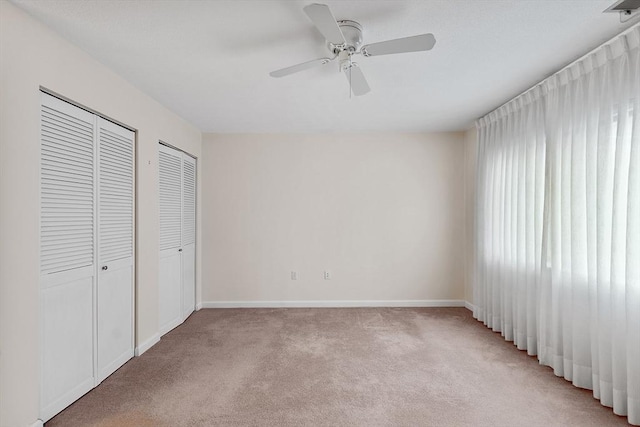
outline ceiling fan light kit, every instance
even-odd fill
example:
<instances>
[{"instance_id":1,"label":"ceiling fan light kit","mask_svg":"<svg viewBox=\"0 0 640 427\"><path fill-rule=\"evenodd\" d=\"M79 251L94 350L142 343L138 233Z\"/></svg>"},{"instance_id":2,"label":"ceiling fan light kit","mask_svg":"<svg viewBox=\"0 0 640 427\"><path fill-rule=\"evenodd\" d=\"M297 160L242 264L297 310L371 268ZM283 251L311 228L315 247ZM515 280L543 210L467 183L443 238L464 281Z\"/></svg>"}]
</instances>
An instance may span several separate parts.
<instances>
[{"instance_id":1,"label":"ceiling fan light kit","mask_svg":"<svg viewBox=\"0 0 640 427\"><path fill-rule=\"evenodd\" d=\"M281 77L329 63L337 59L339 60L339 71L345 73L352 92L356 96L360 96L369 92L370 88L359 65L351 59L355 55L361 55L366 57L409 52L427 51L432 49L436 41L431 33L380 42L367 45L363 45L363 28L358 22L351 20L336 20L327 5L321 4L310 4L303 9L309 18L326 40L328 49L333 56L313 60L274 71L269 74L273 77Z\"/></svg>"}]
</instances>

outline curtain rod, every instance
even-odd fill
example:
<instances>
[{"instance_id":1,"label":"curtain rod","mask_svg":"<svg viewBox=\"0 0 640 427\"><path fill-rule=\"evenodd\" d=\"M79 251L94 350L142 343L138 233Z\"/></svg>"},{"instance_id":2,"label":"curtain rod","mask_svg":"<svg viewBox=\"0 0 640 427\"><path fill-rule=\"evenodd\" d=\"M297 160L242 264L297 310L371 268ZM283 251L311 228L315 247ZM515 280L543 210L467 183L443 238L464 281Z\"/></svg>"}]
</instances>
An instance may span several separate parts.
<instances>
[{"instance_id":1,"label":"curtain rod","mask_svg":"<svg viewBox=\"0 0 640 427\"><path fill-rule=\"evenodd\" d=\"M639 22L612 37L612 38L602 43L560 69L545 77L537 83L495 108L484 114L475 120L476 122L481 119L498 110L543 84L545 81L569 68L593 54L597 51L605 46L615 42L618 38L625 36L629 33L633 32L636 28L640 28L640 22Z\"/></svg>"}]
</instances>

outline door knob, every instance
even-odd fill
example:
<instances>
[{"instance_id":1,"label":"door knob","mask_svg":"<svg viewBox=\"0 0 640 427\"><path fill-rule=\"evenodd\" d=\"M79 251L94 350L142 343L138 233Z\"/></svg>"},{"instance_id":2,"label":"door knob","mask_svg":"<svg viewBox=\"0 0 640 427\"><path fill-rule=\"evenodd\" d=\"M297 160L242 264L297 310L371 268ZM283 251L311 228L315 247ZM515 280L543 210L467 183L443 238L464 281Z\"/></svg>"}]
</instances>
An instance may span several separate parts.
<instances>
[{"instance_id":1,"label":"door knob","mask_svg":"<svg viewBox=\"0 0 640 427\"><path fill-rule=\"evenodd\" d=\"M106 265L104 266L102 266L102 270L104 271L108 270L108 266Z\"/></svg>"}]
</instances>

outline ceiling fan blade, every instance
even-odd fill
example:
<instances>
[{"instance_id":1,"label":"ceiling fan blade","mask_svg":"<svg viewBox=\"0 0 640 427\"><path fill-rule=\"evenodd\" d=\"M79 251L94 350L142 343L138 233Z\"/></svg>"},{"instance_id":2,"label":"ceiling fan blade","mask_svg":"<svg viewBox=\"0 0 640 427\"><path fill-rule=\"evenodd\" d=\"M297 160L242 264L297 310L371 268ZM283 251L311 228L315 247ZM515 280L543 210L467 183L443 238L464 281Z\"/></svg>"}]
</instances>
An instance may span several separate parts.
<instances>
[{"instance_id":1,"label":"ceiling fan blade","mask_svg":"<svg viewBox=\"0 0 640 427\"><path fill-rule=\"evenodd\" d=\"M352 63L350 67L344 69L345 74L349 82L354 95L359 96L365 95L366 93L370 92L370 88L362 71L356 63Z\"/></svg>"},{"instance_id":2,"label":"ceiling fan blade","mask_svg":"<svg viewBox=\"0 0 640 427\"><path fill-rule=\"evenodd\" d=\"M366 45L361 48L361 51L364 56L374 56L390 54L431 50L434 46L436 41L434 35L430 33L426 34L403 38L385 41Z\"/></svg>"},{"instance_id":3,"label":"ceiling fan blade","mask_svg":"<svg viewBox=\"0 0 640 427\"><path fill-rule=\"evenodd\" d=\"M321 58L309 61L299 64L288 67L274 71L270 72L270 76L278 78L302 71L321 65L331 62L334 58Z\"/></svg>"},{"instance_id":4,"label":"ceiling fan blade","mask_svg":"<svg viewBox=\"0 0 640 427\"><path fill-rule=\"evenodd\" d=\"M346 43L345 39L338 25L336 20L327 5L314 3L303 8L304 11L320 32L324 36L326 40L336 45L340 45Z\"/></svg>"}]
</instances>

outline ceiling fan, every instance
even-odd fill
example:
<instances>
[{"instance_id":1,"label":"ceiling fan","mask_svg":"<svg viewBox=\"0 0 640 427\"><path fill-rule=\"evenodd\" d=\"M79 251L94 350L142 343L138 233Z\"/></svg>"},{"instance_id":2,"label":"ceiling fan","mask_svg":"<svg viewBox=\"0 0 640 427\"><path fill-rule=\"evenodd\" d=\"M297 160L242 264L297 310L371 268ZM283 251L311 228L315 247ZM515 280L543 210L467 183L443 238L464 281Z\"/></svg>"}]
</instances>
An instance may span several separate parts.
<instances>
[{"instance_id":1,"label":"ceiling fan","mask_svg":"<svg viewBox=\"0 0 640 427\"><path fill-rule=\"evenodd\" d=\"M350 20L343 20L337 21L327 5L321 4L311 4L302 8L312 22L326 39L328 48L333 56L316 59L274 71L269 74L273 77L282 77L318 66L327 64L335 60L339 60L339 71L345 73L354 96L360 96L369 92L370 88L358 64L351 59L355 55L362 55L366 57L400 53L431 50L435 44L435 37L430 33L380 42L371 44L363 45L362 27L358 22Z\"/></svg>"}]
</instances>

